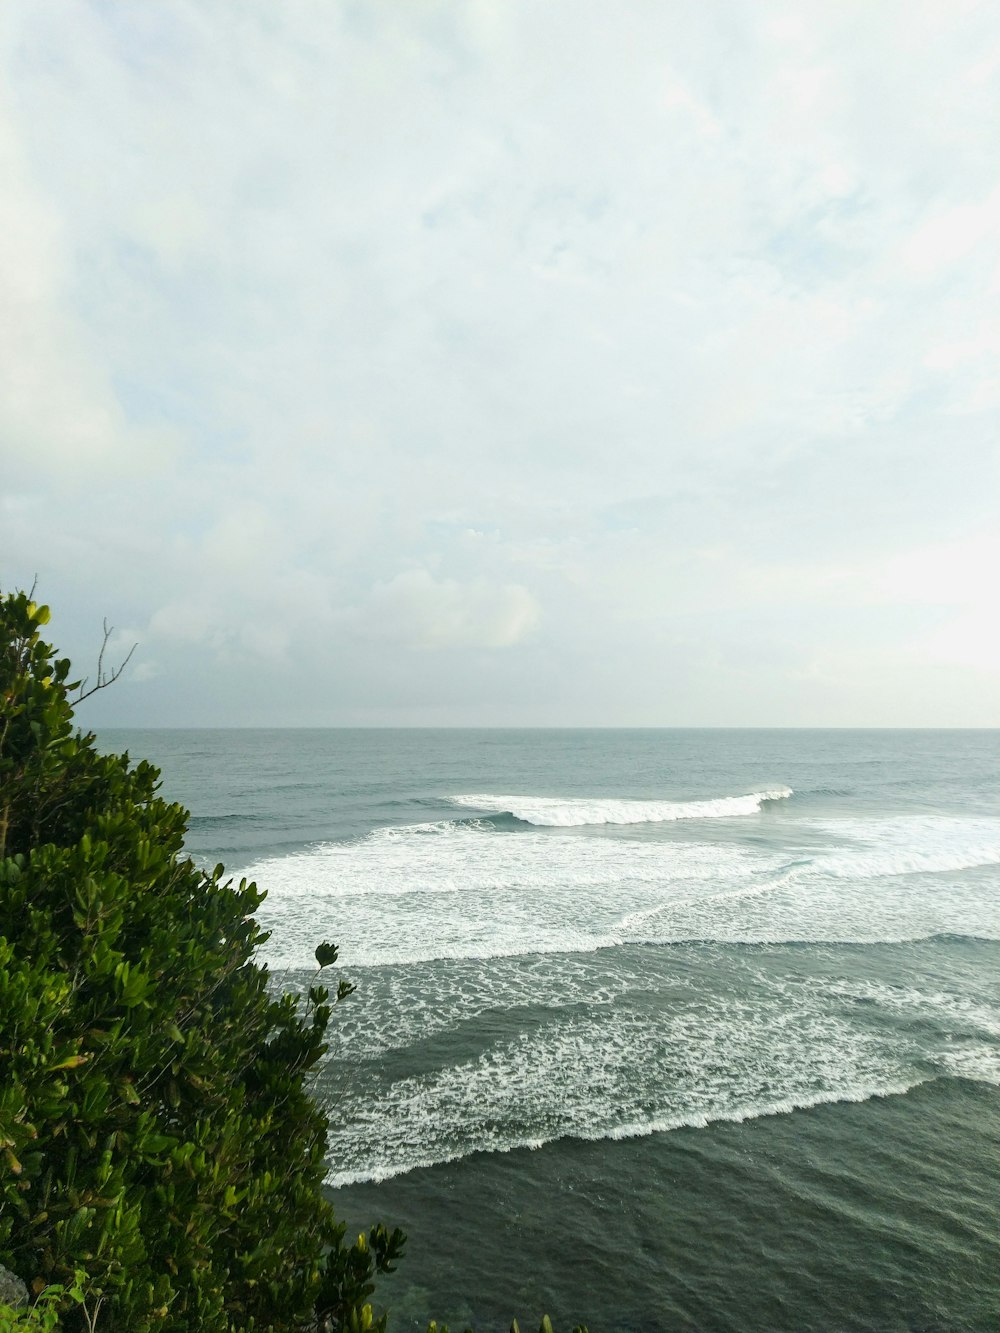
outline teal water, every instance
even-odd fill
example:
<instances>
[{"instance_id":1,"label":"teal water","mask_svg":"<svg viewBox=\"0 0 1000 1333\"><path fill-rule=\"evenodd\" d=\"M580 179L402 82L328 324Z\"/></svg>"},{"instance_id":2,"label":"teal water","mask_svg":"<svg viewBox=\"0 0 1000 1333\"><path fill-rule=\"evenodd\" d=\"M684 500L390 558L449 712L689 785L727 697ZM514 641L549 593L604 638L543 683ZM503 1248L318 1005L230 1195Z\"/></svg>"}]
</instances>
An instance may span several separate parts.
<instances>
[{"instance_id":1,"label":"teal water","mask_svg":"<svg viewBox=\"0 0 1000 1333\"><path fill-rule=\"evenodd\" d=\"M421 1328L429 1317L505 1330L513 1313L535 1325L541 1311L600 1330L994 1330L1000 1327L1000 754L996 732L459 731L171 732L104 733L102 741L161 763L166 794L192 808L190 852L267 887L265 960L291 985L305 984L315 943L334 938L358 993L337 1011L333 1049L316 1085L331 1114L329 1188L352 1227L380 1217L410 1233L408 1259L382 1289L396 1329Z\"/></svg>"}]
</instances>

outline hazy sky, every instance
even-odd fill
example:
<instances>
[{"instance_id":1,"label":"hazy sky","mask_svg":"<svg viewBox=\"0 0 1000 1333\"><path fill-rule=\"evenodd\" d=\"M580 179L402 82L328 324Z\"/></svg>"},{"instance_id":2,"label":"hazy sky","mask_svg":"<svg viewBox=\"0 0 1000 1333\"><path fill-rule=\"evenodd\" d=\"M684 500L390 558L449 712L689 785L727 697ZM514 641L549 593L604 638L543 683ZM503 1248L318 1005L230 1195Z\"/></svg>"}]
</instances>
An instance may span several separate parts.
<instances>
[{"instance_id":1,"label":"hazy sky","mask_svg":"<svg viewBox=\"0 0 1000 1333\"><path fill-rule=\"evenodd\" d=\"M994 0L754 0L281 0L6 1L0 14L0 583L38 583L58 644L89 668L105 615L138 650L127 679L88 705L89 724L1000 725L998 431L1000 412L1000 10Z\"/></svg>"}]
</instances>

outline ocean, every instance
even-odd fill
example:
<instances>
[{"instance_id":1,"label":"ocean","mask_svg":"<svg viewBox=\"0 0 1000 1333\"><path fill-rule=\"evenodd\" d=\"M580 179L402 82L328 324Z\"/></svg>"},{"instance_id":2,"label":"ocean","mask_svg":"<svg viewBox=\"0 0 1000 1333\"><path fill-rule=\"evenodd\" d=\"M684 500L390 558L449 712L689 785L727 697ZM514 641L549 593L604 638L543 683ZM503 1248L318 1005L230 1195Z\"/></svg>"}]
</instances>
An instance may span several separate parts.
<instances>
[{"instance_id":1,"label":"ocean","mask_svg":"<svg viewBox=\"0 0 1000 1333\"><path fill-rule=\"evenodd\" d=\"M101 744L160 764L165 794L191 809L190 854L266 887L264 961L287 987L306 985L320 940L341 945L337 971L359 988L334 1014L331 1051L315 1086L330 1115L329 1191L352 1231L380 1219L409 1233L406 1258L378 1290L393 1330L422 1330L429 1318L505 1331L516 1314L527 1333L547 1310L559 1330L587 1321L592 1333L834 1333L838 1330L962 1333L1000 1329L1000 754L997 732L741 730L433 730L159 731L101 732Z\"/></svg>"}]
</instances>

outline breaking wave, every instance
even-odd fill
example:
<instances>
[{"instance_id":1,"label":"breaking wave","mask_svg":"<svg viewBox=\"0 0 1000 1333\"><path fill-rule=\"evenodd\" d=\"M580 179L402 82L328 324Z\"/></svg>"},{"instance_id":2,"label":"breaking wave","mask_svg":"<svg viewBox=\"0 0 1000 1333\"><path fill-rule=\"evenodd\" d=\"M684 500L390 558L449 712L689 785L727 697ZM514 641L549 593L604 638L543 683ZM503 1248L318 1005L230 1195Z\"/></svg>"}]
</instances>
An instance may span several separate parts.
<instances>
[{"instance_id":1,"label":"breaking wave","mask_svg":"<svg viewBox=\"0 0 1000 1333\"><path fill-rule=\"evenodd\" d=\"M668 822L680 820L727 818L759 813L765 803L790 798L793 794L789 787L780 787L776 789L735 796L679 801L594 798L580 799L484 794L457 795L451 798L458 805L482 811L508 814L526 823L542 827L576 827Z\"/></svg>"},{"instance_id":2,"label":"breaking wave","mask_svg":"<svg viewBox=\"0 0 1000 1333\"><path fill-rule=\"evenodd\" d=\"M378 1183L408 1172L460 1160L472 1151L507 1153L525 1149L537 1150L560 1137L570 1137L586 1141L619 1141L689 1128L705 1128L714 1123L740 1123L769 1116L789 1114L833 1103L861 1103L879 1098L903 1095L929 1080L917 1079L884 1088L861 1087L802 1095L799 1099L785 1098L736 1109L667 1116L621 1125L602 1132L582 1126L571 1133L545 1138L527 1136L474 1149L440 1147L436 1153L426 1151L407 1160L373 1162L359 1169L334 1169L328 1172L325 1183L332 1189L363 1183Z\"/></svg>"}]
</instances>

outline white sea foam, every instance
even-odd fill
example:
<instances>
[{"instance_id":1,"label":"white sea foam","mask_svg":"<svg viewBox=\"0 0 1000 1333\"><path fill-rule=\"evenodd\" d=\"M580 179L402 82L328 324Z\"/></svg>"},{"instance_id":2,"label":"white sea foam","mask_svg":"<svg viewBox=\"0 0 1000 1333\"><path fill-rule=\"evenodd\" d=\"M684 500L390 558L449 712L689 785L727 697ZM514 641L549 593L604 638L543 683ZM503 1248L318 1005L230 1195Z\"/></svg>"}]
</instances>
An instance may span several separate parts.
<instances>
[{"instance_id":1,"label":"white sea foam","mask_svg":"<svg viewBox=\"0 0 1000 1333\"><path fill-rule=\"evenodd\" d=\"M930 1019L948 1033L962 1032L966 1037L986 1037L996 1044L996 1049L1000 1051L1000 1009L983 1001L979 998L941 987L920 986L865 977L838 979L824 984L825 993L842 998L876 1004L879 1008L903 1016L909 1021L915 1019Z\"/></svg>"},{"instance_id":2,"label":"white sea foam","mask_svg":"<svg viewBox=\"0 0 1000 1333\"><path fill-rule=\"evenodd\" d=\"M943 1053L940 1061L951 1075L994 1084L1000 1087L1000 1046L981 1044L977 1046L967 1046Z\"/></svg>"},{"instance_id":3,"label":"white sea foam","mask_svg":"<svg viewBox=\"0 0 1000 1333\"><path fill-rule=\"evenodd\" d=\"M378 1179L479 1151L504 1152L564 1138L619 1139L903 1092L928 1079L957 1076L1000 1083L1000 1016L993 995L964 974L972 942L934 944L934 977L913 975L913 952L843 950L823 943L908 941L943 935L1000 939L1000 828L996 820L922 815L818 820L796 810L785 789L703 802L590 801L472 795L455 798L463 817L394 828L260 862L250 872L270 893L261 916L274 933L264 952L272 966L308 967L318 938L338 939L345 971L363 984L349 1006L337 1009L333 1050L319 1089L338 1099L331 1127L331 1185ZM696 821L752 813L770 799L782 801L767 820L699 828ZM510 812L521 824L472 815Z\"/></svg>"},{"instance_id":4,"label":"white sea foam","mask_svg":"<svg viewBox=\"0 0 1000 1333\"><path fill-rule=\"evenodd\" d=\"M464 1150L441 1147L416 1154L398 1163L386 1161L373 1162L355 1170L336 1168L327 1173L326 1184L333 1189L363 1183L376 1183L413 1171L460 1160L471 1151L488 1151L492 1153L508 1153L523 1149L537 1150L561 1137L571 1137L587 1141L620 1141L688 1128L695 1129L705 1128L714 1123L741 1123L770 1116L788 1114L828 1104L857 1103L904 1094L928 1080L917 1078L912 1081L880 1089L857 1088L807 1095L799 1099L785 1098L772 1103L764 1102L736 1110L663 1117L622 1125L603 1133L584 1125L575 1132L555 1136L551 1139L529 1136L485 1147Z\"/></svg>"},{"instance_id":5,"label":"white sea foam","mask_svg":"<svg viewBox=\"0 0 1000 1333\"><path fill-rule=\"evenodd\" d=\"M823 873L832 877L854 880L961 870L1000 863L1000 821L980 818L958 818L942 816L908 816L900 818L877 820L850 820L845 830L844 821L816 821L812 827L840 840L847 833L853 845L830 852L822 862Z\"/></svg>"},{"instance_id":6,"label":"white sea foam","mask_svg":"<svg viewBox=\"0 0 1000 1333\"><path fill-rule=\"evenodd\" d=\"M457 795L451 798L458 805L488 812L507 813L524 822L543 827L575 827L670 822L681 820L728 818L758 813L765 802L790 798L793 794L790 788L781 787L770 790L741 795L698 800L674 801L596 798L592 799L577 799L485 794Z\"/></svg>"},{"instance_id":7,"label":"white sea foam","mask_svg":"<svg viewBox=\"0 0 1000 1333\"><path fill-rule=\"evenodd\" d=\"M415 961L428 958L490 957L529 952L587 951L621 941L624 920L639 903L654 907L672 898L694 898L715 893L719 883L745 882L766 867L777 872L782 858L740 848L684 843L627 845L603 838L551 837L540 832L512 835L455 825L440 837L402 830L353 843L318 847L307 853L260 862L248 871L270 893L260 915L274 934L267 953L274 965L307 965L318 933L341 940L343 960L356 965Z\"/></svg>"},{"instance_id":8,"label":"white sea foam","mask_svg":"<svg viewBox=\"0 0 1000 1333\"><path fill-rule=\"evenodd\" d=\"M297 855L271 858L248 870L270 893L260 915L273 934L265 952L273 966L308 966L318 937L338 939L345 965L363 966L427 960L586 952L627 942L664 943L693 939L738 942L911 940L944 933L1000 938L1000 898L993 869L1000 858L1000 838L995 821L909 817L877 821L792 822L788 848L755 842L703 842L674 834L638 839L532 829L501 831L489 822L451 821L384 830L353 842L317 846Z\"/></svg>"},{"instance_id":9,"label":"white sea foam","mask_svg":"<svg viewBox=\"0 0 1000 1333\"><path fill-rule=\"evenodd\" d=\"M901 1092L938 1075L1000 1082L1000 1018L993 997L967 989L962 952L931 984L904 972L871 975L839 970L858 955L811 949L807 966L783 941L882 943L945 934L1000 939L1000 905L995 868L1000 841L994 821L911 815L881 820L789 820L782 835L715 842L687 826L644 836L538 828L504 829L491 821L457 820L402 827L260 863L252 872L270 893L262 918L275 931L266 953L272 965L308 966L317 938L338 939L348 976L369 965L359 996L338 1012L328 1091L340 1099L331 1129L332 1185L385 1177L480 1151L504 1152L566 1137L617 1139ZM623 947L671 943L670 951ZM732 950L730 943L780 946Z\"/></svg>"},{"instance_id":10,"label":"white sea foam","mask_svg":"<svg viewBox=\"0 0 1000 1333\"><path fill-rule=\"evenodd\" d=\"M621 1139L725 1120L740 1121L836 1101L857 1101L907 1090L931 1075L908 1056L815 1001L791 1010L776 992L746 996L692 996L684 1007L639 1015L621 1006L597 1013L554 1015L544 1027L495 1043L481 1055L438 1071L398 1078L375 1097L349 1097L331 1133L332 1185L386 1177L474 1152L536 1147L560 1138Z\"/></svg>"},{"instance_id":11,"label":"white sea foam","mask_svg":"<svg viewBox=\"0 0 1000 1333\"><path fill-rule=\"evenodd\" d=\"M334 1056L331 1089L341 1096L331 1138L331 1185L379 1179L479 1152L538 1147L563 1137L616 1140L724 1121L739 1122L835 1102L857 1102L904 1092L932 1078L953 1076L1000 1083L1000 1015L988 991L965 993L962 954L941 957L933 979L913 980L910 955L885 956L882 977L845 972L852 955L821 954L803 974L800 952L786 947L764 953L691 945L649 958L619 950L601 957L504 960L485 969L471 962L403 968L369 976L345 1035L345 1049L362 1062L363 1078L344 1071ZM377 1086L379 1041L415 1052L394 1066L399 1072Z\"/></svg>"}]
</instances>

